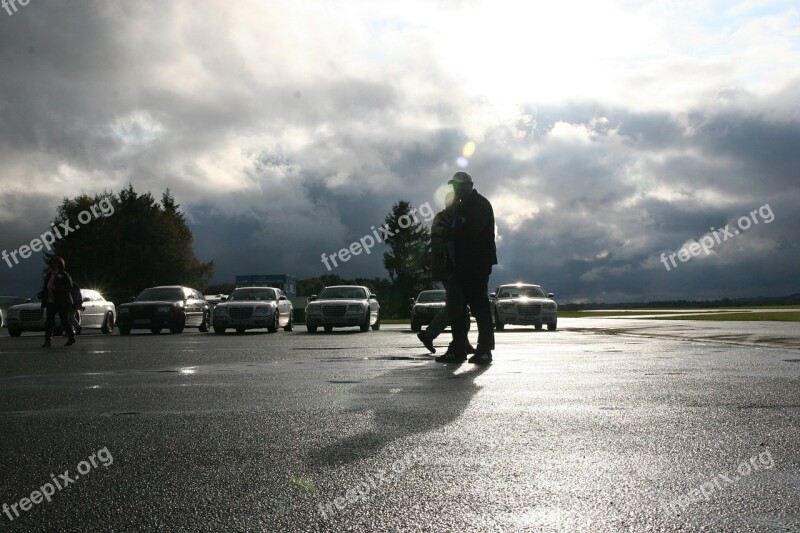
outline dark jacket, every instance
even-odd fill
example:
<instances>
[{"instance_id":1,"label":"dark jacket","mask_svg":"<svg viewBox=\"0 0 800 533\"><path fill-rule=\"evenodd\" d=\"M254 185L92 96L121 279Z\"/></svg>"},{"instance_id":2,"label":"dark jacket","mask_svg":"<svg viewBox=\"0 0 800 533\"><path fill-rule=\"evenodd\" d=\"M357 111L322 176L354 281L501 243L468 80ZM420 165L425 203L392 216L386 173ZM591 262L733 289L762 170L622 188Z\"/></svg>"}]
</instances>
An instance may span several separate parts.
<instances>
[{"instance_id":1,"label":"dark jacket","mask_svg":"<svg viewBox=\"0 0 800 533\"><path fill-rule=\"evenodd\" d=\"M444 238L432 232L430 247L430 256L431 276L433 281L444 281L449 278L449 273L452 269L452 264L450 263ZM452 220L446 211L440 211L434 218L432 228L439 226L444 230L450 226Z\"/></svg>"},{"instance_id":2,"label":"dark jacket","mask_svg":"<svg viewBox=\"0 0 800 533\"><path fill-rule=\"evenodd\" d=\"M454 272L461 274L473 274L486 275L491 272L491 267L497 264L497 260L495 240L495 223L493 209L490 202L474 189L471 194L461 200L456 211L451 227L444 232L443 236L452 241L454 253L453 262Z\"/></svg>"},{"instance_id":3,"label":"dark jacket","mask_svg":"<svg viewBox=\"0 0 800 533\"><path fill-rule=\"evenodd\" d=\"M73 303L71 292L73 283L68 273L63 270L59 270L56 276L54 291L54 303L59 307L71 307ZM48 282L51 272L48 268L43 279L43 287L40 295L42 308L46 307L49 295Z\"/></svg>"}]
</instances>

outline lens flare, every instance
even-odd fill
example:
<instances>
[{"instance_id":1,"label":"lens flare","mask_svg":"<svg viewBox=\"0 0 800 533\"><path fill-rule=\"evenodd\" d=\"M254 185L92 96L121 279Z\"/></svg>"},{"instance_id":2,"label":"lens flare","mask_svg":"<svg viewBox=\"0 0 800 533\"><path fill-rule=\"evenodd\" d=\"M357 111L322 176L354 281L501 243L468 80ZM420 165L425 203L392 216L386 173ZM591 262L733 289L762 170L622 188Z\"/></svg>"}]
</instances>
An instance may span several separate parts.
<instances>
[{"instance_id":1,"label":"lens flare","mask_svg":"<svg viewBox=\"0 0 800 533\"><path fill-rule=\"evenodd\" d=\"M456 161L457 166L461 168L465 168L469 165L469 160L465 157L461 156L463 157L459 157Z\"/></svg>"},{"instance_id":2,"label":"lens flare","mask_svg":"<svg viewBox=\"0 0 800 533\"><path fill-rule=\"evenodd\" d=\"M464 146L462 152L463 157L468 158L472 157L475 151L476 147L476 143L473 141L468 141Z\"/></svg>"}]
</instances>

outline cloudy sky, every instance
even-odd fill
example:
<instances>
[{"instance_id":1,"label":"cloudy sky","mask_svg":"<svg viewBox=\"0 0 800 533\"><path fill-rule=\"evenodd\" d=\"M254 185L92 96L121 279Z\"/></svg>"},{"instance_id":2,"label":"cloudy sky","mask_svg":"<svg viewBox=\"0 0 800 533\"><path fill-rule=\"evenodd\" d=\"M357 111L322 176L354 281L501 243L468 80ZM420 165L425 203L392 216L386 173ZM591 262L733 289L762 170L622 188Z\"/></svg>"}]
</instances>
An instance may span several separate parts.
<instances>
[{"instance_id":1,"label":"cloudy sky","mask_svg":"<svg viewBox=\"0 0 800 533\"><path fill-rule=\"evenodd\" d=\"M399 199L439 209L449 175L465 167L495 208L499 260L491 284L521 280L540 283L564 301L636 301L792 294L800 291L798 231L800 220L800 8L795 1L592 1L416 0L390 1L32 0L0 14L0 250L14 251L46 229L62 197L132 186L158 196L169 186L188 217L199 259L216 261L215 282L232 281L236 274L289 273L304 279L328 272L320 259L372 232ZM0 295L34 293L42 261L35 255L12 268L0 261ZM378 247L334 269L342 277L385 276ZM709 254L688 255L693 242L705 239ZM731 237L711 230L728 226Z\"/></svg>"}]
</instances>

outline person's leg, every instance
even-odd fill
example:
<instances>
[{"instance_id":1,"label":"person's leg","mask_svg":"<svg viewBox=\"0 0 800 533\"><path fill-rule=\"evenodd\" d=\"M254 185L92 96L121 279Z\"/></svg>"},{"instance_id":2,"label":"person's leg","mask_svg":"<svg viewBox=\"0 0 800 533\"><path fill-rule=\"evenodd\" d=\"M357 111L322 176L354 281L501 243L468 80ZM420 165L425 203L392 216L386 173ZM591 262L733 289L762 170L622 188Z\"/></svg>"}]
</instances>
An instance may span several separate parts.
<instances>
[{"instance_id":1,"label":"person's leg","mask_svg":"<svg viewBox=\"0 0 800 533\"><path fill-rule=\"evenodd\" d=\"M66 306L61 306L58 310L59 318L63 328L66 332L68 337L67 346L76 343L75 335L70 318L70 314L69 305L64 305Z\"/></svg>"},{"instance_id":2,"label":"person's leg","mask_svg":"<svg viewBox=\"0 0 800 533\"><path fill-rule=\"evenodd\" d=\"M452 336L453 339L446 353L436 359L439 362L463 362L466 358L466 354L465 349L468 342L465 317L467 303L463 283L457 276L454 276L450 283L450 289L447 295L446 309L450 317Z\"/></svg>"},{"instance_id":3,"label":"person's leg","mask_svg":"<svg viewBox=\"0 0 800 533\"><path fill-rule=\"evenodd\" d=\"M492 322L489 302L488 297L488 275L481 275L471 276L465 290L468 302L473 316L475 316L478 328L478 344L475 358L480 359L481 354L488 354L488 361L491 361L491 352L494 348L494 330Z\"/></svg>"},{"instance_id":4,"label":"person's leg","mask_svg":"<svg viewBox=\"0 0 800 533\"><path fill-rule=\"evenodd\" d=\"M424 333L429 340L435 340L450 324L450 318L446 308L446 307L440 310L431 322L429 326L425 329Z\"/></svg>"},{"instance_id":5,"label":"person's leg","mask_svg":"<svg viewBox=\"0 0 800 533\"><path fill-rule=\"evenodd\" d=\"M51 344L51 340L54 327L56 308L55 304L46 303L45 306L46 319L45 320L45 342L43 347L49 347Z\"/></svg>"}]
</instances>

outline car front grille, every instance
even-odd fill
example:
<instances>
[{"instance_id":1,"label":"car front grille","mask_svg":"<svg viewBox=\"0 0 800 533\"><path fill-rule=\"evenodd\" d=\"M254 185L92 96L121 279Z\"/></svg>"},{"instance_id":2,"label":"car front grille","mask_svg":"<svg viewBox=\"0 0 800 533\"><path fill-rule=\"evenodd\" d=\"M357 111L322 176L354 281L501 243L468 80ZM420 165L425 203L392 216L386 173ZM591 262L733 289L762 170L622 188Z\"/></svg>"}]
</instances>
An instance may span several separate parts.
<instances>
[{"instance_id":1,"label":"car front grille","mask_svg":"<svg viewBox=\"0 0 800 533\"><path fill-rule=\"evenodd\" d=\"M44 309L27 309L20 312L20 316L21 320L25 322L34 321L38 321L42 319L44 315Z\"/></svg>"},{"instance_id":2,"label":"car front grille","mask_svg":"<svg viewBox=\"0 0 800 533\"><path fill-rule=\"evenodd\" d=\"M233 307L229 308L229 318L236 319L242 319L251 318L253 313L253 308L249 307Z\"/></svg>"},{"instance_id":3,"label":"car front grille","mask_svg":"<svg viewBox=\"0 0 800 533\"><path fill-rule=\"evenodd\" d=\"M132 319L151 319L155 315L156 307L149 305L142 306L138 305L130 306L129 317Z\"/></svg>"},{"instance_id":4,"label":"car front grille","mask_svg":"<svg viewBox=\"0 0 800 533\"><path fill-rule=\"evenodd\" d=\"M541 314L541 308L542 308L541 304L517 304L517 310L520 315L524 315L533 316Z\"/></svg>"},{"instance_id":5,"label":"car front grille","mask_svg":"<svg viewBox=\"0 0 800 533\"><path fill-rule=\"evenodd\" d=\"M331 318L343 317L345 314L347 309L347 305L323 305L322 308L324 317Z\"/></svg>"}]
</instances>

